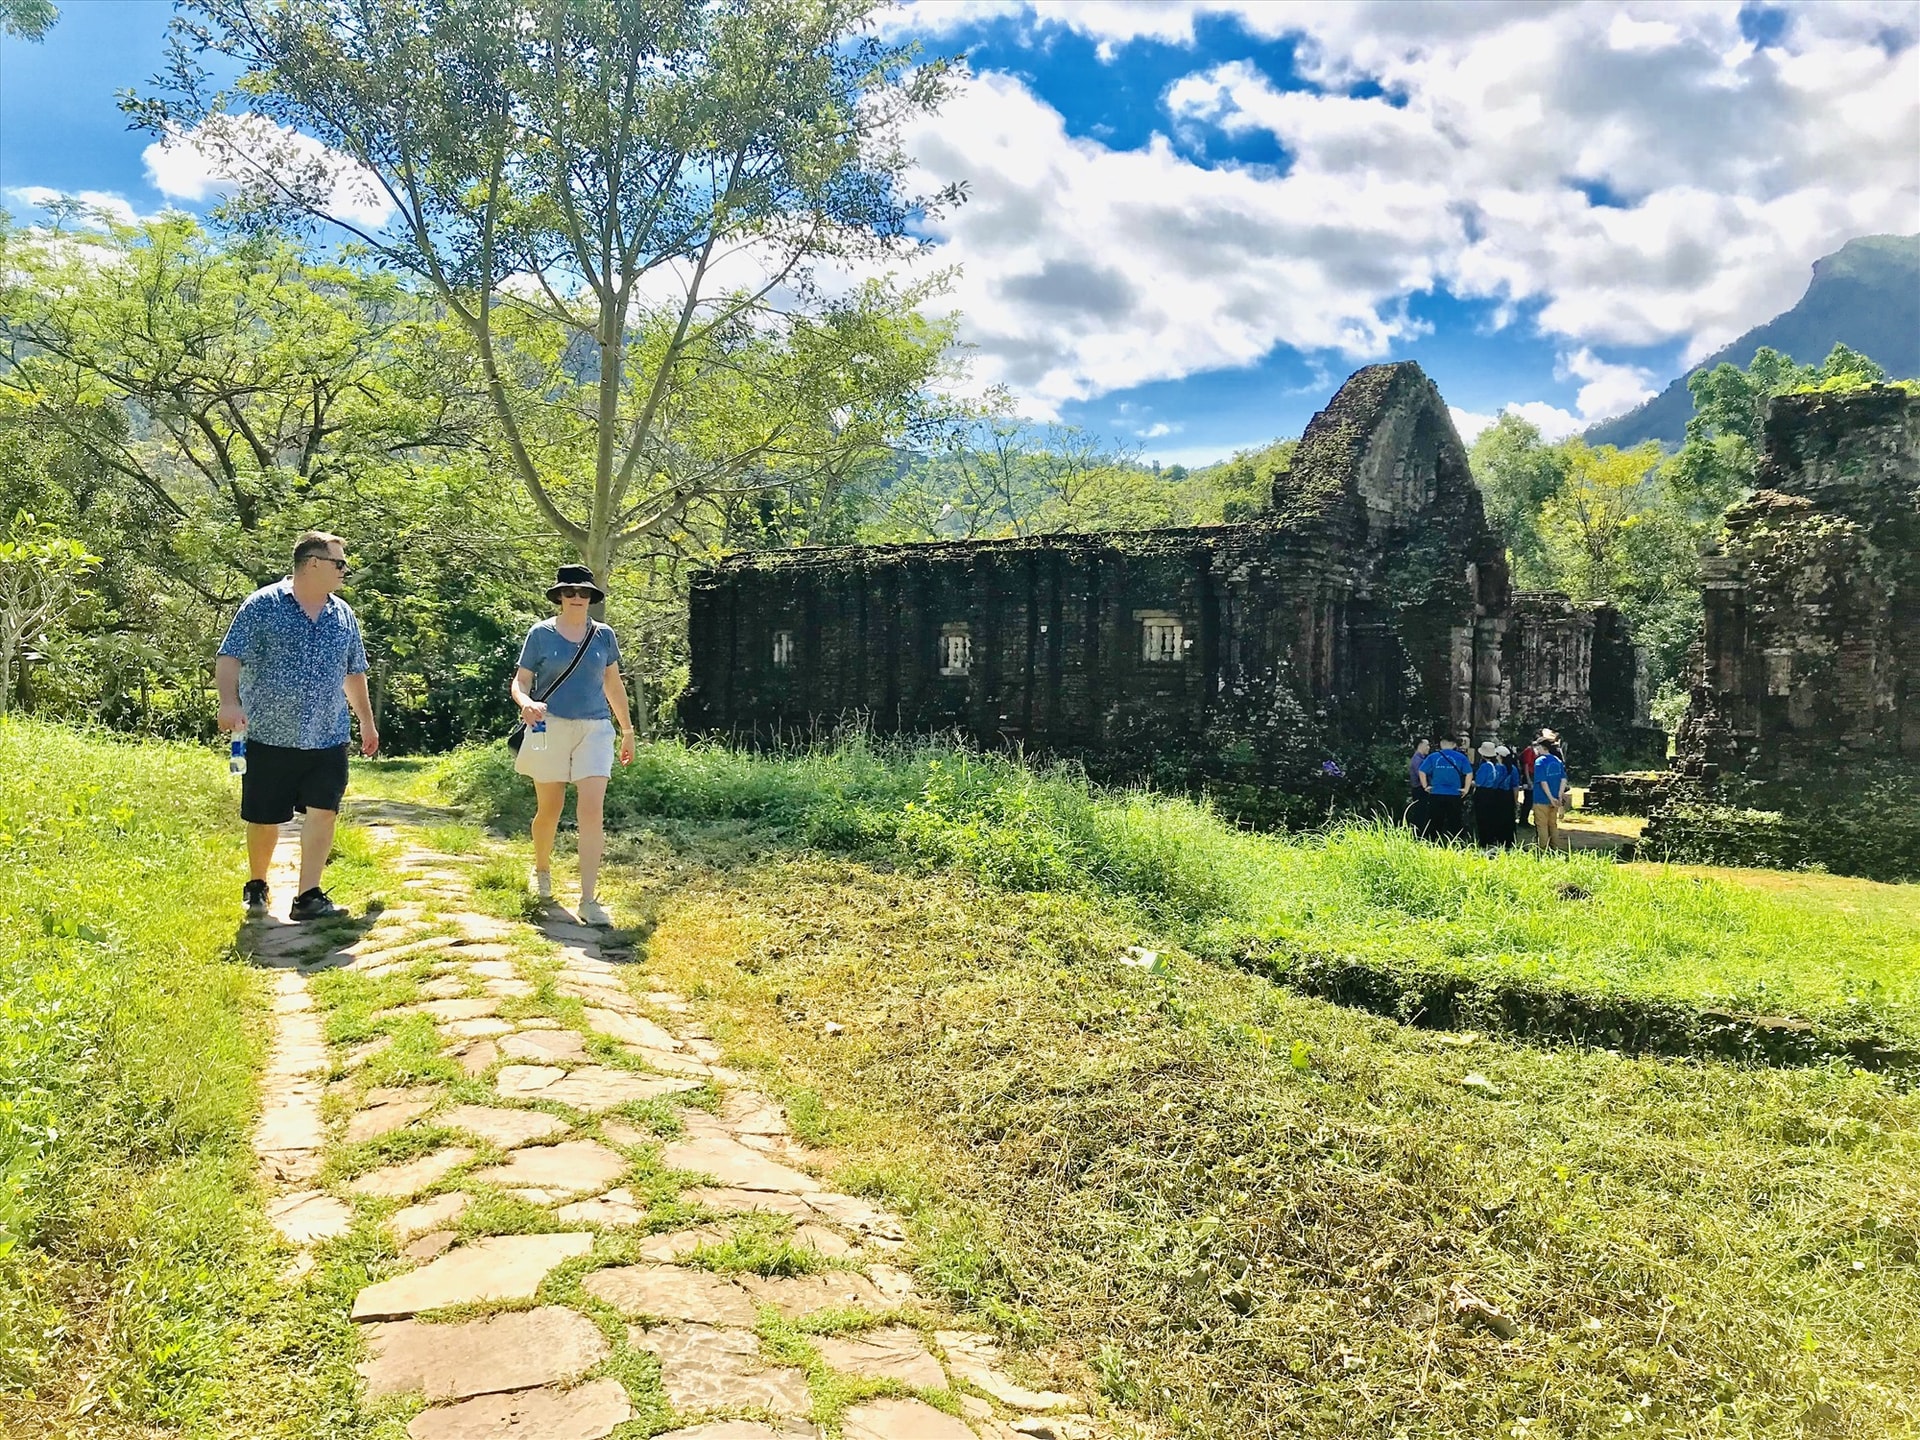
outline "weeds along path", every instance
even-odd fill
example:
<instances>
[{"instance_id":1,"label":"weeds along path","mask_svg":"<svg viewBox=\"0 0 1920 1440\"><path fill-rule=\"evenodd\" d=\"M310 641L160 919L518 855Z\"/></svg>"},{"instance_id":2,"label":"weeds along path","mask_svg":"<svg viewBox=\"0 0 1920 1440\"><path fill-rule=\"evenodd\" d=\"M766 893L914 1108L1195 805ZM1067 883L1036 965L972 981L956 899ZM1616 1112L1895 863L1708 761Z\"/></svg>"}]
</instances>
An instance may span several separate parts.
<instances>
[{"instance_id":1,"label":"weeds along path","mask_svg":"<svg viewBox=\"0 0 1920 1440\"><path fill-rule=\"evenodd\" d=\"M988 1336L960 1329L914 1286L901 1219L833 1185L826 1157L795 1142L780 1106L721 1061L688 1001L641 971L621 933L584 928L554 908L534 919L490 912L475 900L474 874L487 857L433 849L422 830L436 815L422 808L383 803L354 811L402 875L407 902L319 933L274 916L247 931L254 961L274 970L275 1030L255 1144L272 1222L291 1251L286 1281L334 1291L364 1346L359 1424L326 1433L431 1440L619 1440L664 1434L661 1440L1086 1440L1114 1434L1077 1396L1023 1383ZM292 895L292 873L274 875L274 893Z\"/></svg>"}]
</instances>

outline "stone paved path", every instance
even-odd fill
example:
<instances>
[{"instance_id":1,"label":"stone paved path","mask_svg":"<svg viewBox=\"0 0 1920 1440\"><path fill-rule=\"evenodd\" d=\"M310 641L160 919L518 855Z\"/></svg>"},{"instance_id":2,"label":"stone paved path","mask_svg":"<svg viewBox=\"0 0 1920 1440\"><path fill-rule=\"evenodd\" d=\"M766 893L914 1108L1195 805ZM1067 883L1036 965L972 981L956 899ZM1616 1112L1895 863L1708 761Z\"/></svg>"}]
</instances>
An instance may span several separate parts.
<instances>
[{"instance_id":1,"label":"stone paved path","mask_svg":"<svg viewBox=\"0 0 1920 1440\"><path fill-rule=\"evenodd\" d=\"M271 1219L292 1253L283 1278L300 1285L329 1247L355 1231L382 1231L394 1261L351 1300L366 1354L359 1370L370 1400L411 1395L425 1402L406 1430L414 1440L602 1440L638 1415L672 1407L664 1440L805 1440L832 1414L844 1440L1090 1440L1103 1435L1078 1396L1021 1384L991 1337L962 1330L914 1285L909 1234L897 1215L835 1188L821 1158L793 1139L779 1104L725 1064L692 1003L634 964L618 933L581 928L561 911L539 926L472 909L471 857L436 853L417 840L408 806L358 807L375 840L395 849L399 905L323 933L286 923L293 839L270 879L280 910L247 932L255 962L273 969L275 1030L255 1141ZM728 1255L784 1244L779 1276L738 1269ZM804 1341L765 1342L781 1320L803 1322Z\"/></svg>"}]
</instances>

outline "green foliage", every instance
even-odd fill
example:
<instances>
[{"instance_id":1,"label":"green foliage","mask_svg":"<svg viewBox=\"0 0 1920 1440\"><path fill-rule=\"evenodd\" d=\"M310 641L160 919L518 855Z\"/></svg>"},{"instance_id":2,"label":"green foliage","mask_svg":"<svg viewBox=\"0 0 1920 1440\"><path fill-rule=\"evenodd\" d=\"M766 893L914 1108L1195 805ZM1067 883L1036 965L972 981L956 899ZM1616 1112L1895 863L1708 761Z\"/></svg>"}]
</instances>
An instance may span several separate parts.
<instances>
[{"instance_id":1,"label":"green foliage","mask_svg":"<svg viewBox=\"0 0 1920 1440\"><path fill-rule=\"evenodd\" d=\"M1812 916L1726 885L1624 870L1599 857L1554 858L1521 851L1490 861L1477 853L1423 844L1399 829L1347 826L1318 836L1282 837L1238 831L1204 806L1173 798L1093 790L1074 774L927 743L890 749L854 742L792 758L753 757L711 746L652 745L612 780L608 819L621 826L664 820L752 822L818 845L931 870L954 868L1001 889L1066 893L1133 905L1198 952L1224 960L1317 952L1408 975L1517 980L1578 995L1620 995L1693 1007L1807 1014L1842 1036L1920 1037L1920 918L1892 903L1881 916ZM504 820L520 821L532 801L496 747L455 756L442 773L452 794ZM1562 892L1570 883L1584 895L1575 905Z\"/></svg>"},{"instance_id":2,"label":"green foliage","mask_svg":"<svg viewBox=\"0 0 1920 1440\"><path fill-rule=\"evenodd\" d=\"M1505 412L1475 440L1470 452L1471 468L1481 491L1488 519L1509 549L1515 584L1527 588L1547 588L1552 584L1550 562L1541 530L1541 510L1567 480L1569 466L1563 450L1545 445L1538 428L1517 414Z\"/></svg>"},{"instance_id":3,"label":"green foliage","mask_svg":"<svg viewBox=\"0 0 1920 1440\"><path fill-rule=\"evenodd\" d=\"M19 511L0 541L0 717L7 715L14 692L14 665L20 666L20 691L26 691L26 667L62 626L81 582L100 562L76 541L60 535L26 511Z\"/></svg>"},{"instance_id":4,"label":"green foliage","mask_svg":"<svg viewBox=\"0 0 1920 1440\"><path fill-rule=\"evenodd\" d=\"M1838 1435L1905 1434L1919 1418L1909 1333L1920 1312L1920 1239L1913 1206L1920 1104L1892 1084L1848 1071L1628 1060L1601 1050L1517 1045L1460 1034L1434 1035L1319 1002L1168 949L1124 902L981 887L965 876L788 851L776 831L655 822L632 837L643 849L616 877L660 916L647 959L679 991L708 996L741 1036L777 1036L778 1075L800 1074L837 1117L834 1146L847 1168L870 1171L909 1218L920 1282L1016 1339L1082 1363L1129 1420L1171 1435L1329 1440L1349 1436L1685 1435L1700 1440L1772 1440L1824 1405ZM1837 938L1862 917L1915 916L1912 892L1847 888L1777 897ZM1505 1341L1455 1307L1463 1292L1498 1308L1516 1327ZM1423 910L1466 894L1444 856ZM1541 876L1589 882L1584 869L1538 861ZM1128 963L1139 942L1163 951L1153 968ZM1603 933L1622 915L1612 907L1583 921ZM1537 896L1565 916L1592 904ZM1388 896L1413 873L1375 874ZM831 1036L793 1014L839 1020ZM794 784L815 787L823 777L789 768Z\"/></svg>"},{"instance_id":5,"label":"green foliage","mask_svg":"<svg viewBox=\"0 0 1920 1440\"><path fill-rule=\"evenodd\" d=\"M40 41L58 20L58 10L50 0L0 0L0 31L31 41Z\"/></svg>"},{"instance_id":6,"label":"green foliage","mask_svg":"<svg viewBox=\"0 0 1920 1440\"><path fill-rule=\"evenodd\" d=\"M160 95L125 103L155 134L188 127L259 183L233 210L262 222L332 222L332 178L257 124L258 115L315 138L373 173L398 203L398 217L380 228L345 227L385 266L417 278L471 341L502 459L546 523L602 576L629 544L668 554L680 547L695 513L801 476L820 486L885 446L945 347L944 335L903 321L925 296L878 282L839 299L823 298L813 267L910 251L909 224L959 196L910 194L900 126L942 100L945 69L876 36L866 7L805 0L601 5L482 0L429 10L391 0L320 13L267 0L190 0L177 22L180 60ZM902 323L924 340L906 370L880 357L861 337L875 323ZM210 53L242 75L229 91L191 57Z\"/></svg>"}]
</instances>

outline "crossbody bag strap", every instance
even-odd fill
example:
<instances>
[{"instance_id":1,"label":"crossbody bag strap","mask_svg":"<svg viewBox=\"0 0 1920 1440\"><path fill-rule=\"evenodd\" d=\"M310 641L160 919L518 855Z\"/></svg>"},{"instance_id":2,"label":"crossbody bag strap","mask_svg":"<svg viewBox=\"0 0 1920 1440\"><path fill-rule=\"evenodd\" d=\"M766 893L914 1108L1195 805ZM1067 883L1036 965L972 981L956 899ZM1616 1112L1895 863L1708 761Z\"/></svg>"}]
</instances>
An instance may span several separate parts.
<instances>
[{"instance_id":1,"label":"crossbody bag strap","mask_svg":"<svg viewBox=\"0 0 1920 1440\"><path fill-rule=\"evenodd\" d=\"M556 680L542 693L533 697L537 703L543 703L564 684L578 666L595 639L599 627L598 622L590 621L588 631L575 654Z\"/></svg>"}]
</instances>

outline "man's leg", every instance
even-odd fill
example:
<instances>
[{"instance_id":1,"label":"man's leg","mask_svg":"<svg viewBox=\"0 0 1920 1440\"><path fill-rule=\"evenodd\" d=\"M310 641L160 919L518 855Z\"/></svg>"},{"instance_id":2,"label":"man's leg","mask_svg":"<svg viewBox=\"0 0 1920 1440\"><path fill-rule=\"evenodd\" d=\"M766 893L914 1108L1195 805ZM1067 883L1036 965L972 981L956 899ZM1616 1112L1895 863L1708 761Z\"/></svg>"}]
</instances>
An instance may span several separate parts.
<instances>
[{"instance_id":1,"label":"man's leg","mask_svg":"<svg viewBox=\"0 0 1920 1440\"><path fill-rule=\"evenodd\" d=\"M582 902L595 898L598 873L604 851L604 799L609 779L600 775L580 778L576 783L577 848L580 872L580 890Z\"/></svg>"},{"instance_id":2,"label":"man's leg","mask_svg":"<svg viewBox=\"0 0 1920 1440\"><path fill-rule=\"evenodd\" d=\"M270 869L280 832L279 825L247 823L247 842L251 880L264 882Z\"/></svg>"},{"instance_id":3,"label":"man's leg","mask_svg":"<svg viewBox=\"0 0 1920 1440\"><path fill-rule=\"evenodd\" d=\"M301 829L300 894L319 888L335 832L338 811L309 807L305 812Z\"/></svg>"},{"instance_id":4,"label":"man's leg","mask_svg":"<svg viewBox=\"0 0 1920 1440\"><path fill-rule=\"evenodd\" d=\"M536 872L548 872L551 868L551 857L565 799L566 781L536 782L536 813L532 822L531 831L534 853L534 868Z\"/></svg>"}]
</instances>

